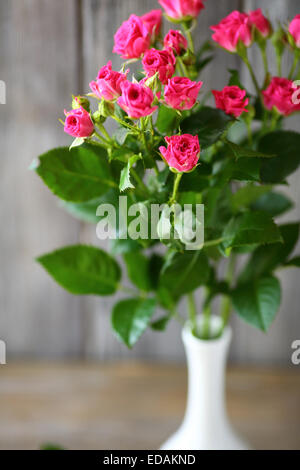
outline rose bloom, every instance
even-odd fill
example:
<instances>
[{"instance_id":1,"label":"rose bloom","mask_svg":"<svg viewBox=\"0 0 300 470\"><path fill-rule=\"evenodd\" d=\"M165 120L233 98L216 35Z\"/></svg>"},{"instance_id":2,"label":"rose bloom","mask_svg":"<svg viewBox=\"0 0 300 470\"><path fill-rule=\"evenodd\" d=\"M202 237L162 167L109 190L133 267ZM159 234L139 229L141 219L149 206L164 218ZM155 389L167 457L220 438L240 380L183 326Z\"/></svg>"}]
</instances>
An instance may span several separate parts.
<instances>
[{"instance_id":1,"label":"rose bloom","mask_svg":"<svg viewBox=\"0 0 300 470\"><path fill-rule=\"evenodd\" d=\"M288 116L294 112L300 111L300 103L293 103L293 94L298 102L299 100L299 93L300 87L293 87L293 82L285 78L273 77L270 84L266 90L261 93L263 93L264 103L265 107L270 110L276 108L279 113L285 116Z\"/></svg>"},{"instance_id":2,"label":"rose bloom","mask_svg":"<svg viewBox=\"0 0 300 470\"><path fill-rule=\"evenodd\" d=\"M166 15L175 20L180 20L187 17L190 18L196 18L204 7L203 0L159 0L160 5L164 8Z\"/></svg>"},{"instance_id":3,"label":"rose bloom","mask_svg":"<svg viewBox=\"0 0 300 470\"><path fill-rule=\"evenodd\" d=\"M225 49L231 52L236 52L238 43L240 40L246 47L250 46L253 41L252 29L250 20L248 15L237 11L233 11L218 24L210 27L214 32L212 39Z\"/></svg>"},{"instance_id":4,"label":"rose bloom","mask_svg":"<svg viewBox=\"0 0 300 470\"><path fill-rule=\"evenodd\" d=\"M64 125L64 131L70 135L74 137L89 137L94 131L94 126L90 116L88 112L81 106L77 108L70 111L64 111L66 117Z\"/></svg>"},{"instance_id":5,"label":"rose bloom","mask_svg":"<svg viewBox=\"0 0 300 470\"><path fill-rule=\"evenodd\" d=\"M117 102L122 109L132 118L136 119L152 114L157 108L157 106L152 106L153 101L154 97L153 93L151 89L145 86L138 83L132 83L127 81L122 83L121 87L122 89L122 93L121 97L119 97Z\"/></svg>"},{"instance_id":6,"label":"rose bloom","mask_svg":"<svg viewBox=\"0 0 300 470\"><path fill-rule=\"evenodd\" d=\"M237 86L226 86L222 91L212 90L215 99L216 107L222 110L227 114L232 115L237 118L244 112L249 112L246 108L250 100L246 96L246 91L241 89Z\"/></svg>"},{"instance_id":7,"label":"rose bloom","mask_svg":"<svg viewBox=\"0 0 300 470\"><path fill-rule=\"evenodd\" d=\"M113 52L121 55L123 59L140 58L145 51L149 48L150 44L150 36L147 27L140 17L135 15L131 15L127 21L123 22L119 29L117 31L114 37L115 44L114 45Z\"/></svg>"},{"instance_id":8,"label":"rose bloom","mask_svg":"<svg viewBox=\"0 0 300 470\"><path fill-rule=\"evenodd\" d=\"M152 43L159 35L160 35L162 22L162 12L159 8L158 10L153 10L149 12L142 16L141 15L141 19L145 25L151 38Z\"/></svg>"},{"instance_id":9,"label":"rose bloom","mask_svg":"<svg viewBox=\"0 0 300 470\"><path fill-rule=\"evenodd\" d=\"M181 135L177 135L170 137L165 137L168 147L161 146L159 149L164 159L171 169L175 169L179 172L188 172L194 169L197 164L200 156L200 148L198 136L194 136L189 134L183 134Z\"/></svg>"},{"instance_id":10,"label":"rose bloom","mask_svg":"<svg viewBox=\"0 0 300 470\"><path fill-rule=\"evenodd\" d=\"M264 38L266 38L270 36L272 32L272 28L270 23L268 19L262 14L262 11L259 7L259 9L252 11L249 12L249 15L250 23L255 26L255 27L260 33Z\"/></svg>"},{"instance_id":11,"label":"rose bloom","mask_svg":"<svg viewBox=\"0 0 300 470\"><path fill-rule=\"evenodd\" d=\"M165 50L161 50L151 49L146 52L142 61L145 72L147 77L152 77L157 71L159 75L159 80L165 85L170 77L171 78L175 71L176 60L174 55L171 49Z\"/></svg>"},{"instance_id":12,"label":"rose bloom","mask_svg":"<svg viewBox=\"0 0 300 470\"><path fill-rule=\"evenodd\" d=\"M297 47L298 48L300 48L300 14L299 14L295 16L295 17L291 22L289 26L289 32L292 36L294 40Z\"/></svg>"},{"instance_id":13,"label":"rose bloom","mask_svg":"<svg viewBox=\"0 0 300 470\"><path fill-rule=\"evenodd\" d=\"M184 77L174 77L169 79L167 84L165 88L164 97L167 105L175 109L180 110L186 110L191 109L195 105L197 98L199 92L204 82L196 82L192 81L188 78Z\"/></svg>"},{"instance_id":14,"label":"rose bloom","mask_svg":"<svg viewBox=\"0 0 300 470\"><path fill-rule=\"evenodd\" d=\"M121 83L125 81L127 76L128 71L124 73L117 72L112 70L112 64L110 60L106 65L102 67L99 71L96 81L91 81L89 85L93 93L100 99L104 98L105 100L110 101L117 99L121 94Z\"/></svg>"},{"instance_id":15,"label":"rose bloom","mask_svg":"<svg viewBox=\"0 0 300 470\"><path fill-rule=\"evenodd\" d=\"M180 31L176 30L170 30L167 34L164 39L164 47L165 49L170 48L178 55L180 55L187 50L188 46L188 44L187 40L184 35Z\"/></svg>"}]
</instances>

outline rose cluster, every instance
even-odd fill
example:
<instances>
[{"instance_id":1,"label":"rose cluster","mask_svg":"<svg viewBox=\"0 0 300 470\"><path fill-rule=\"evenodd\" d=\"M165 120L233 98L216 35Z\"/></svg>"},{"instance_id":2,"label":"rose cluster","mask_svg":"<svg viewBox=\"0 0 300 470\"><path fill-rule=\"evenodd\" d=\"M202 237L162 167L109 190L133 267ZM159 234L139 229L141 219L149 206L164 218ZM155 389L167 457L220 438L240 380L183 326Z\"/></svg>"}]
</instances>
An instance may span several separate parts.
<instances>
[{"instance_id":1,"label":"rose cluster","mask_svg":"<svg viewBox=\"0 0 300 470\"><path fill-rule=\"evenodd\" d=\"M141 125L136 120L150 119L153 127L152 115L161 105L176 110L179 116L183 113L189 113L196 104L203 82L192 79L188 67L190 63L196 64L196 56L190 42L191 38L189 28L204 7L203 0L158 0L168 18L174 23L181 24L184 33L178 28L169 30L162 38L162 10L158 9L141 16L131 15L120 27L115 34L113 51L126 60L120 71L113 70L111 60L100 69L96 78L90 84L91 96L99 100L99 115L105 120L109 115L117 120L116 110L118 106L126 113L126 118L134 121L126 126L142 129L143 120ZM239 53L243 60L250 66L245 50L255 41L264 49L266 42L273 34L273 27L260 8L248 13L234 11L216 25L212 26L214 41L231 53ZM260 99L267 110L280 115L287 116L300 109L299 99L295 100L295 92L299 91L291 79L279 77L270 78L270 74L266 72L265 89L260 89L256 81L255 85ZM162 158L172 170L179 172L190 172L197 164L200 153L200 149L198 136L184 134L165 137L167 147L159 146ZM72 111L65 111L66 118L64 125L65 131L74 137L82 139L90 138L96 134L95 127L103 124L91 114L88 99L79 96L74 102ZM251 110L250 96L239 83L226 86L221 90L212 90L216 107L236 119ZM291 47L300 55L300 15L297 15L290 23L285 35ZM130 71L126 69L127 63L141 59L144 77L138 81L133 77L130 81ZM249 112L248 123L252 118ZM255 79L254 72L250 70Z\"/></svg>"}]
</instances>

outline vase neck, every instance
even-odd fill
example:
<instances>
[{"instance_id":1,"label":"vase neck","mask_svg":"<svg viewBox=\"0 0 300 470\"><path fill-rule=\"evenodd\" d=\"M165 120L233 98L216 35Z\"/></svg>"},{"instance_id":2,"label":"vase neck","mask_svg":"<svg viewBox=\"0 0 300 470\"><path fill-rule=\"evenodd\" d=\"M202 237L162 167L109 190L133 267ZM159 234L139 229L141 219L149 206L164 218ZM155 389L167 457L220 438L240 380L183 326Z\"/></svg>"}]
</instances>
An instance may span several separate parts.
<instances>
[{"instance_id":1,"label":"vase neck","mask_svg":"<svg viewBox=\"0 0 300 470\"><path fill-rule=\"evenodd\" d=\"M200 340L193 336L189 328L183 329L183 340L187 357L188 379L188 390L187 405L185 417L185 421L192 425L197 426L200 421L205 424L208 428L217 423L221 424L226 421L225 396L225 370L228 350L231 338L231 332L228 328L224 330L222 337L214 340Z\"/></svg>"}]
</instances>

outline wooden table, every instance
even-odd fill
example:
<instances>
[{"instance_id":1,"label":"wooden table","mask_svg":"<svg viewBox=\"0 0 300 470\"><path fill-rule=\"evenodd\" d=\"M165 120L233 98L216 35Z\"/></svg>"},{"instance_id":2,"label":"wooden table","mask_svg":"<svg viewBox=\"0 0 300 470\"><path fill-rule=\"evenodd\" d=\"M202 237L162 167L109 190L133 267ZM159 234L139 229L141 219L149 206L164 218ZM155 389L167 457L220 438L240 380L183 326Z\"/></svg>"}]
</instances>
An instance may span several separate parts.
<instances>
[{"instance_id":1,"label":"wooden table","mask_svg":"<svg viewBox=\"0 0 300 470\"><path fill-rule=\"evenodd\" d=\"M155 449L180 423L184 411L186 387L185 367L180 366L124 362L119 364L83 363L18 363L0 366L0 449L37 449L46 442L55 442L69 449ZM300 368L287 369L231 368L228 373L227 389L229 414L237 430L257 449L300 449Z\"/></svg>"}]
</instances>

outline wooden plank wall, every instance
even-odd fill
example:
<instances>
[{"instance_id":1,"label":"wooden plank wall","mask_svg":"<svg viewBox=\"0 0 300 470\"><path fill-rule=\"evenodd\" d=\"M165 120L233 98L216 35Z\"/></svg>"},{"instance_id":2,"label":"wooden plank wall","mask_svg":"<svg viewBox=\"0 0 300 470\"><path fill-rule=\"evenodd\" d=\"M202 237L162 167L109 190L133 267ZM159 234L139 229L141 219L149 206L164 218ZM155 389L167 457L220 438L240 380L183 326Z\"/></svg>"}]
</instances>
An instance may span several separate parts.
<instances>
[{"instance_id":1,"label":"wooden plank wall","mask_svg":"<svg viewBox=\"0 0 300 470\"><path fill-rule=\"evenodd\" d=\"M131 13L141 14L157 6L156 0L28 0L2 0L0 4L0 79L5 81L7 86L7 105L0 105L0 132L2 145L0 163L0 211L2 226L0 233L1 278L0 287L0 338L7 342L8 356L63 357L89 357L107 359L117 359L121 357L137 357L158 360L182 360L183 354L178 325L171 324L166 334L147 332L133 351L129 352L115 340L110 330L110 310L114 300L110 298L84 298L72 297L57 286L33 261L34 256L59 246L79 241L99 244L93 228L75 221L59 208L55 199L34 174L26 170L34 157L52 147L66 144L70 141L64 134L58 121L64 107L69 107L71 93L88 92L88 82L94 78L100 66L110 58L116 68L122 63L117 55L112 55L113 33ZM239 362L274 363L289 363L291 342L300 336L300 318L297 299L299 280L298 271L292 270L281 275L284 291L281 312L267 337L245 325L236 318L233 322L235 335L231 358ZM285 20L299 13L299 3L294 0L207 0L198 28L198 42L209 37L209 26L216 23L233 9L247 10L261 7L268 10L271 18ZM208 88L222 88L228 79L227 68L240 66L236 58L219 50L215 64L206 70L202 78ZM291 186L285 190L297 201L297 207L292 214L293 220L299 218L300 195L297 183L300 172L291 178ZM253 55L257 71L261 66L259 56ZM292 126L299 129L299 118L292 120Z\"/></svg>"}]
</instances>

